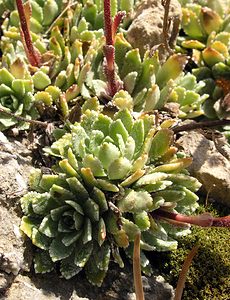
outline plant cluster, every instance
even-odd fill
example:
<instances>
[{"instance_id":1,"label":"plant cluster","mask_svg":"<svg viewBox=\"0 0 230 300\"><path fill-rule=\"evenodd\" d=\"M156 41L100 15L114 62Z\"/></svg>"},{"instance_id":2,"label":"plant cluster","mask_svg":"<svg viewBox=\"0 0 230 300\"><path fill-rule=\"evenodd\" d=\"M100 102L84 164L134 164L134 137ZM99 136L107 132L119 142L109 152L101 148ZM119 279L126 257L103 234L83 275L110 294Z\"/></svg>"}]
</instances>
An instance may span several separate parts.
<instances>
[{"instance_id":1,"label":"plant cluster","mask_svg":"<svg viewBox=\"0 0 230 300\"><path fill-rule=\"evenodd\" d=\"M187 174L184 169L191 162L191 158L180 158L172 144L173 132L167 127L172 124L170 120L165 121L159 126L155 125L154 117L146 114L134 119L128 109L120 110L111 118L94 110L90 100L80 122L70 126L70 130L55 142L47 152L59 158L54 174L44 175L39 171L34 174L31 179L31 184L34 191L27 194L21 199L22 207L25 216L22 221L21 229L32 239L33 244L44 251L37 253L35 257L35 271L40 272L50 271L53 267L53 262L61 261L61 273L66 278L70 278L84 268L89 281L100 286L107 271L111 254L114 260L122 267L123 263L118 248L124 248L128 255L132 256L133 241L137 233L141 232L141 249L149 251L156 250L162 251L175 249L177 245L174 237L188 233L188 226L180 229L169 227L165 223L160 221L161 211L190 213L196 210L198 197L194 193L200 186L199 182ZM142 252L142 270L150 275L151 271L149 262Z\"/></svg>"},{"instance_id":2,"label":"plant cluster","mask_svg":"<svg viewBox=\"0 0 230 300\"><path fill-rule=\"evenodd\" d=\"M31 1L25 5L25 17L31 37L19 27L19 14L15 9L10 13L9 18L5 18L2 26L3 34L1 39L2 59L1 65L9 71L12 64L19 58L23 61L26 72L36 79L36 84L33 89L33 99L31 103L37 111L41 114L46 106L52 106L57 109L63 120L67 120L74 110L86 99L95 96L104 104L109 103L120 108L119 99L126 98L130 108L136 111L148 111L161 108L168 102L172 102L176 105L179 117L186 118L195 117L203 114L202 104L208 96L207 94L200 95L200 90L205 86L203 81L197 83L194 74L184 74L183 70L187 59L185 55L176 54L169 58L163 66L159 62L157 52L151 55L148 51L142 59L138 49L133 49L124 36L125 30L132 14L133 6L127 2L120 2L119 7L116 1L111 2L111 17L115 16L114 21L107 35L111 36L109 45L103 34L103 8L102 1L97 2L89 1L82 3L74 3L68 6L54 1L44 3L40 1ZM47 22L46 17L47 5L51 5L49 11L55 10L48 17L54 16ZM121 32L116 34L117 29L122 19ZM34 29L32 24L40 24L39 30ZM118 13L118 8L123 9L127 13ZM108 66L112 66L112 73L108 74ZM23 98L18 102L24 105ZM22 112L23 117L27 116ZM107 61L104 60L104 54Z\"/></svg>"},{"instance_id":3,"label":"plant cluster","mask_svg":"<svg viewBox=\"0 0 230 300\"><path fill-rule=\"evenodd\" d=\"M203 93L207 93L209 97L204 106L205 115L209 118L214 118L218 117L221 119L229 117L229 107L228 103L230 88L230 55L230 19L227 11L224 11L218 0L214 5L212 1L200 1L200 4L189 1L182 1L182 11L183 15L181 27L185 35L180 37L178 40L178 51L186 52L190 52L191 59L195 65L192 70L198 81L202 80L205 84L205 87L200 91Z\"/></svg>"},{"instance_id":4,"label":"plant cluster","mask_svg":"<svg viewBox=\"0 0 230 300\"><path fill-rule=\"evenodd\" d=\"M142 271L151 275L151 266L143 251L167 251L177 248L176 238L190 233L189 224L204 226L229 226L229 217L214 218L209 214L190 216L198 208L196 192L201 184L187 172L186 168L192 161L173 145L173 126L177 121L170 118L159 121L153 110L172 106L177 108L177 116L181 118L194 118L204 114L204 104L211 95L218 93L212 83L223 83L223 77L217 78L213 74L223 74L229 67L229 46L228 19L196 4L185 4L182 27L187 35L178 41L182 53L174 54L163 63L159 62L157 51L147 51L143 57L125 40L125 32L131 21L135 1L98 0L78 1L32 0L25 3L17 0L15 6L13 1L0 1L0 12L8 12L2 23L0 85L0 130L5 130L17 125L20 130L28 128L23 120L39 118L48 106L59 112L63 126L55 131L56 141L44 151L58 160L48 175L36 170L31 176L30 183L31 191L22 197L21 202L23 214L21 229L37 248L34 260L36 272L43 273L53 270L55 263L59 262L61 274L68 279L84 269L90 283L101 286L111 259L123 267L122 250L132 259L135 237L140 235L141 259ZM188 58L187 49L194 48L194 55L199 53L199 68L191 73L184 71ZM213 34L210 18L216 22L220 32L223 27L225 32ZM208 15L208 22L197 21L198 17L206 20Z\"/></svg>"}]
</instances>

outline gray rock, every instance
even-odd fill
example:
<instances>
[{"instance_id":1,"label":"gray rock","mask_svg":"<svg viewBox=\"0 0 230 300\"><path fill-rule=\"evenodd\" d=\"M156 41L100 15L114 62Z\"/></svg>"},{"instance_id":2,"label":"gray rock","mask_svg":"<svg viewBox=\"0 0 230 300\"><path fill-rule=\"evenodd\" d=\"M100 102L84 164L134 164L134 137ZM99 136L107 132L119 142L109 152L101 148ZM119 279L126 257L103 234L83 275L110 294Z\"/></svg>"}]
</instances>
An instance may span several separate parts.
<instances>
[{"instance_id":1,"label":"gray rock","mask_svg":"<svg viewBox=\"0 0 230 300\"><path fill-rule=\"evenodd\" d=\"M207 139L203 134L198 131L190 131L179 138L178 143L185 151L189 155L193 156L193 162L189 169L190 173L198 179L203 185L204 190L209 193L209 197L211 197L220 202L230 207L230 148L226 141L222 137L215 139L213 136L213 140Z\"/></svg>"},{"instance_id":2,"label":"gray rock","mask_svg":"<svg viewBox=\"0 0 230 300\"><path fill-rule=\"evenodd\" d=\"M13 277L6 274L10 274L17 275L20 270L28 270L29 265L28 256L26 260L24 257L25 251L24 240L20 233L19 228L21 217L20 218L19 198L27 189L27 182L26 180L30 166L30 158L22 156L22 153L28 155L28 149L18 142L10 143L0 131L0 183L1 181L0 190L0 274L1 280L0 289L4 289Z\"/></svg>"},{"instance_id":3,"label":"gray rock","mask_svg":"<svg viewBox=\"0 0 230 300\"><path fill-rule=\"evenodd\" d=\"M125 268L121 270L118 266L113 265L108 272L103 284L100 288L92 286L86 279L83 273L80 274L69 280L62 279L55 273L35 275L26 276L18 275L9 289L6 291L4 300L28 300L32 299L47 300L112 300L116 299L123 300L135 300L136 298L134 291L133 282L132 267L127 264ZM162 276L154 276L148 277L143 276L143 286L146 300L173 300L173 288L166 282Z\"/></svg>"},{"instance_id":4,"label":"gray rock","mask_svg":"<svg viewBox=\"0 0 230 300\"><path fill-rule=\"evenodd\" d=\"M141 55L143 55L147 49L150 49L155 46L163 43L163 30L164 8L159 0L143 0L137 8L135 16L133 21L127 32L127 38L133 47L139 48ZM182 17L181 6L177 0L171 0L170 7L169 16L172 21L169 30L169 43L172 48L175 44L178 33L178 28L180 21ZM164 60L169 54L164 47L159 47L159 53L161 60Z\"/></svg>"},{"instance_id":5,"label":"gray rock","mask_svg":"<svg viewBox=\"0 0 230 300\"><path fill-rule=\"evenodd\" d=\"M145 296L145 300L172 300L174 296L174 292L172 286L167 283L163 277L159 275L160 276L155 276L151 278L146 278L148 277L142 276L142 278L143 288ZM127 298L127 300L136 300L136 296L135 293L128 293Z\"/></svg>"}]
</instances>

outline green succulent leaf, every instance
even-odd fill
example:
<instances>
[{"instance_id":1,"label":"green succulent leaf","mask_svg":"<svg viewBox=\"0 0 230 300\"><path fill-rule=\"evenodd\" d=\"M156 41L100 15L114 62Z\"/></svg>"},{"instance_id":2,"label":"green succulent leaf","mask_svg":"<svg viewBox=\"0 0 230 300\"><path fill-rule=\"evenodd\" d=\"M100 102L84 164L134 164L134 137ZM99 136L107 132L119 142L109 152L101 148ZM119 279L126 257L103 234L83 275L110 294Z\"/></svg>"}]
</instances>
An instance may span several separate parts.
<instances>
[{"instance_id":1,"label":"green succulent leaf","mask_svg":"<svg viewBox=\"0 0 230 300\"><path fill-rule=\"evenodd\" d=\"M108 178L112 180L121 179L122 179L127 176L131 168L131 164L129 160L128 159L124 157L125 158L119 158L115 160L109 165L108 170Z\"/></svg>"},{"instance_id":2,"label":"green succulent leaf","mask_svg":"<svg viewBox=\"0 0 230 300\"><path fill-rule=\"evenodd\" d=\"M45 274L43 273L51 272L54 268L54 264L49 255L48 251L39 251L35 253L34 262L34 268L36 273L40 273Z\"/></svg>"},{"instance_id":3,"label":"green succulent leaf","mask_svg":"<svg viewBox=\"0 0 230 300\"><path fill-rule=\"evenodd\" d=\"M84 244L80 243L79 243L75 250L75 257L74 262L78 267L83 268L89 259L92 253L93 249L93 241Z\"/></svg>"},{"instance_id":4,"label":"green succulent leaf","mask_svg":"<svg viewBox=\"0 0 230 300\"><path fill-rule=\"evenodd\" d=\"M32 228L32 232L31 239L33 244L39 248L43 250L48 250L51 242L51 239L49 238L45 235L41 233L36 227Z\"/></svg>"},{"instance_id":5,"label":"green succulent leaf","mask_svg":"<svg viewBox=\"0 0 230 300\"><path fill-rule=\"evenodd\" d=\"M136 213L144 211L150 211L153 203L151 195L146 191L139 191L129 190L127 193L117 204L120 210L124 212L129 212Z\"/></svg>"},{"instance_id":6,"label":"green succulent leaf","mask_svg":"<svg viewBox=\"0 0 230 300\"><path fill-rule=\"evenodd\" d=\"M172 139L173 137L173 133L171 130L167 129L160 129L153 138L151 147L150 152L150 156L153 160L158 158L164 155L168 149L171 144Z\"/></svg>"},{"instance_id":7,"label":"green succulent leaf","mask_svg":"<svg viewBox=\"0 0 230 300\"><path fill-rule=\"evenodd\" d=\"M82 270L82 268L77 266L76 265L74 262L74 257L75 259L74 252L72 255L64 259L62 259L60 269L60 271L62 275L65 279L69 279L76 275L77 274Z\"/></svg>"},{"instance_id":8,"label":"green succulent leaf","mask_svg":"<svg viewBox=\"0 0 230 300\"><path fill-rule=\"evenodd\" d=\"M74 244L72 244L69 246L65 246L62 241L61 237L56 237L52 242L49 249L49 254L53 262L55 262L66 258L70 256L70 255L73 251L74 247Z\"/></svg>"},{"instance_id":9,"label":"green succulent leaf","mask_svg":"<svg viewBox=\"0 0 230 300\"><path fill-rule=\"evenodd\" d=\"M58 233L58 223L54 221L53 220L50 214L44 218L43 219L39 227L39 231L44 234L48 237L56 237Z\"/></svg>"}]
</instances>

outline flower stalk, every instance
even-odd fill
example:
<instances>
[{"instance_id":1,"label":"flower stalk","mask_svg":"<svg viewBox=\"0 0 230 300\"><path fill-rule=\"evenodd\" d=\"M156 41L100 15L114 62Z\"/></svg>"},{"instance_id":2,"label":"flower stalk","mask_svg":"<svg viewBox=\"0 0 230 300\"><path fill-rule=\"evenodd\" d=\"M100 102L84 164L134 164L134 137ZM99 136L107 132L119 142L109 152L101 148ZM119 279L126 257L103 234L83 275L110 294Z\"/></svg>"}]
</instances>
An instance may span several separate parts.
<instances>
[{"instance_id":1,"label":"flower stalk","mask_svg":"<svg viewBox=\"0 0 230 300\"><path fill-rule=\"evenodd\" d=\"M188 254L186 258L182 267L181 273L180 273L176 289L175 293L175 297L174 300L181 300L185 284L187 273L188 275L189 268L195 255L196 255L199 247L198 245L195 245L192 249Z\"/></svg>"},{"instance_id":2,"label":"flower stalk","mask_svg":"<svg viewBox=\"0 0 230 300\"><path fill-rule=\"evenodd\" d=\"M125 12L118 12L113 21L111 15L111 7L110 0L104 0L104 28L105 32L106 44L104 47L104 53L106 61L105 66L105 73L107 78L108 84L108 90L109 96L113 97L119 90L121 88L121 84L116 80L115 65L115 51L114 44L116 32L119 25L125 15Z\"/></svg>"},{"instance_id":3,"label":"flower stalk","mask_svg":"<svg viewBox=\"0 0 230 300\"><path fill-rule=\"evenodd\" d=\"M22 40L29 63L33 66L39 66L40 62L40 57L38 53L35 49L33 45L31 35L29 29L28 23L28 19L26 16L24 5L23 6L22 0L16 0L17 10L18 10L21 28L20 32L21 34Z\"/></svg>"},{"instance_id":4,"label":"flower stalk","mask_svg":"<svg viewBox=\"0 0 230 300\"><path fill-rule=\"evenodd\" d=\"M145 299L144 294L142 281L141 272L140 252L140 238L141 234L139 233L138 233L135 238L134 242L133 261L133 269L134 283L136 296L136 300L143 300Z\"/></svg>"},{"instance_id":5,"label":"flower stalk","mask_svg":"<svg viewBox=\"0 0 230 300\"><path fill-rule=\"evenodd\" d=\"M163 219L170 223L170 222L176 224L177 222L179 226L180 223L185 223L193 225L197 225L203 227L230 227L230 216L220 217L215 218L209 213L204 213L200 215L192 216L190 216L174 213L173 212L161 209L159 209L155 211L154 210L153 217Z\"/></svg>"}]
</instances>

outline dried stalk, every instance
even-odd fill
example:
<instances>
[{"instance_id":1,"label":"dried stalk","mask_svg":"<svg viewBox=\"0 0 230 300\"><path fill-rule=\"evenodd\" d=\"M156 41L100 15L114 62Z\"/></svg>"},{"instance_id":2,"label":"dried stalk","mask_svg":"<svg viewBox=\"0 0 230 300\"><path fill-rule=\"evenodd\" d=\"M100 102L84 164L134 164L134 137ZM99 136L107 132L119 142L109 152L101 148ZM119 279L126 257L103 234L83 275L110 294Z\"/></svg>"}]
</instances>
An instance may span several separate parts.
<instances>
[{"instance_id":1,"label":"dried stalk","mask_svg":"<svg viewBox=\"0 0 230 300\"><path fill-rule=\"evenodd\" d=\"M188 271L193 259L197 252L199 247L198 245L195 245L189 253L183 264L182 269L180 273L176 289L175 294L175 296L174 300L181 300L182 298L183 291L185 284L186 278Z\"/></svg>"},{"instance_id":2,"label":"dried stalk","mask_svg":"<svg viewBox=\"0 0 230 300\"><path fill-rule=\"evenodd\" d=\"M16 120L29 123L36 125L42 126L43 127L47 127L48 125L48 123L47 122L43 122L41 121L28 119L20 116L17 116L10 112L5 111L4 109L0 108L0 112L6 115L16 119Z\"/></svg>"},{"instance_id":3,"label":"dried stalk","mask_svg":"<svg viewBox=\"0 0 230 300\"><path fill-rule=\"evenodd\" d=\"M174 53L173 52L169 45L169 32L170 24L171 22L169 18L169 14L170 2L172 0L163 0L161 1L163 8L164 6L164 11L163 28L163 43L166 49L169 53L170 54Z\"/></svg>"},{"instance_id":4,"label":"dried stalk","mask_svg":"<svg viewBox=\"0 0 230 300\"><path fill-rule=\"evenodd\" d=\"M140 254L140 232L135 238L134 242L133 261L133 269L134 283L136 296L136 300L145 300L144 295L142 281L141 273Z\"/></svg>"},{"instance_id":5,"label":"dried stalk","mask_svg":"<svg viewBox=\"0 0 230 300\"><path fill-rule=\"evenodd\" d=\"M221 126L230 125L230 120L229 120L223 119L225 120L221 120L205 121L197 123L195 122L187 124L181 125L179 125L173 128L172 129L175 134L184 131L190 131L196 129L202 128L211 127Z\"/></svg>"},{"instance_id":6,"label":"dried stalk","mask_svg":"<svg viewBox=\"0 0 230 300\"><path fill-rule=\"evenodd\" d=\"M75 2L68 4L63 10L56 18L52 23L45 33L47 35L52 29L57 21L58 20L67 12L67 10L76 5L80 2L79 1L75 1Z\"/></svg>"}]
</instances>

